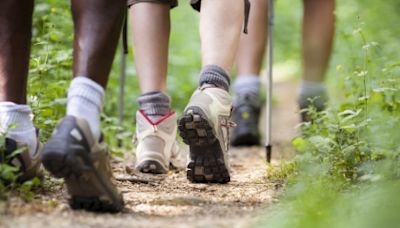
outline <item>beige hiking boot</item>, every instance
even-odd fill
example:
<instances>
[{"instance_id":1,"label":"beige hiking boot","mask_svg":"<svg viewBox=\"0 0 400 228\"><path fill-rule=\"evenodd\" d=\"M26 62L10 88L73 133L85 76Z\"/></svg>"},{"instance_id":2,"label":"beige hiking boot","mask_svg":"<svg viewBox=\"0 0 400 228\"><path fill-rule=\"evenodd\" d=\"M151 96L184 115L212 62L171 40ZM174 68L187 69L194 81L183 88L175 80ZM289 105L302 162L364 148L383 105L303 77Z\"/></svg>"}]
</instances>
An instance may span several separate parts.
<instances>
[{"instance_id":1,"label":"beige hiking boot","mask_svg":"<svg viewBox=\"0 0 400 228\"><path fill-rule=\"evenodd\" d=\"M162 117L158 120L154 122L145 114L141 111L137 111L136 116L136 138L137 142L136 155L136 169L143 173L160 174L166 174L169 170L171 165L176 168L181 169L185 166L186 160L186 156L183 150L178 145L176 141L177 127L177 119L176 114L172 112Z\"/></svg>"},{"instance_id":2,"label":"beige hiking boot","mask_svg":"<svg viewBox=\"0 0 400 228\"><path fill-rule=\"evenodd\" d=\"M73 116L66 116L57 126L52 136L44 147L43 154L43 164L48 171L55 176L64 178L70 197L69 201L70 205L73 209L83 209L91 211L106 212L118 212L122 210L124 205L122 196L118 190L114 181L110 164L110 157L107 144L102 139L97 142L94 138L87 121Z\"/></svg>"},{"instance_id":3,"label":"beige hiking boot","mask_svg":"<svg viewBox=\"0 0 400 228\"><path fill-rule=\"evenodd\" d=\"M229 150L229 128L234 125L230 120L232 105L231 96L223 89L207 86L203 86L194 92L189 103L185 109L183 117L179 121L178 126L181 136L186 144L190 145L190 159L187 168L187 177L191 182L204 183L225 183L230 181L228 148Z\"/></svg>"}]
</instances>

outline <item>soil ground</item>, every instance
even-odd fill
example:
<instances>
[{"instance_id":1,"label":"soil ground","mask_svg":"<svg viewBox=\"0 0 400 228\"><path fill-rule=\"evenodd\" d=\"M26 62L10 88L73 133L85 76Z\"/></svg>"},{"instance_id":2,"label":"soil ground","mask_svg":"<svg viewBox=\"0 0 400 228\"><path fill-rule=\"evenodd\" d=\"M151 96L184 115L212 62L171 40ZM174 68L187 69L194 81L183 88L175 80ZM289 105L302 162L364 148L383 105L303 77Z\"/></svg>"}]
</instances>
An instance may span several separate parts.
<instances>
[{"instance_id":1,"label":"soil ground","mask_svg":"<svg viewBox=\"0 0 400 228\"><path fill-rule=\"evenodd\" d=\"M268 183L265 177L266 173L265 151L263 147L250 147L246 148L231 148L232 180L229 184L220 185L212 184L192 184L187 181L183 171L171 173L161 178L151 178L148 183L134 183L127 181L117 183L123 192L126 205L123 213L113 214L98 214L81 211L72 211L67 204L65 187L61 184L52 184L37 194L32 201L26 202L19 197L12 197L8 202L0 202L0 227L118 227L249 227L257 223L259 217L268 212L268 207L276 198L279 188ZM298 117L296 103L296 82L281 82L274 85L275 102L273 116L273 159L272 164L278 164L280 159L284 159L291 154L290 141L296 134L294 127L298 122ZM125 162L114 161L113 166L116 176L126 176ZM265 119L260 122L261 130L265 132Z\"/></svg>"}]
</instances>

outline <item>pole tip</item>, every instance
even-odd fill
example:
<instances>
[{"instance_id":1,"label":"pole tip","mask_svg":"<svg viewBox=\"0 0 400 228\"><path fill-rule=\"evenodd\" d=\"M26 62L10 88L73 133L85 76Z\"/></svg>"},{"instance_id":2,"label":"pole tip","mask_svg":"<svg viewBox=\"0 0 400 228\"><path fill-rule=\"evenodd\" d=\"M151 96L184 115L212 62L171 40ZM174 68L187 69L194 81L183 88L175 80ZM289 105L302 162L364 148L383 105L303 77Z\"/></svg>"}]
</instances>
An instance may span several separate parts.
<instances>
[{"instance_id":1,"label":"pole tip","mask_svg":"<svg viewBox=\"0 0 400 228\"><path fill-rule=\"evenodd\" d=\"M272 150L272 145L267 145L265 146L266 150L266 159L269 164L271 162Z\"/></svg>"}]
</instances>

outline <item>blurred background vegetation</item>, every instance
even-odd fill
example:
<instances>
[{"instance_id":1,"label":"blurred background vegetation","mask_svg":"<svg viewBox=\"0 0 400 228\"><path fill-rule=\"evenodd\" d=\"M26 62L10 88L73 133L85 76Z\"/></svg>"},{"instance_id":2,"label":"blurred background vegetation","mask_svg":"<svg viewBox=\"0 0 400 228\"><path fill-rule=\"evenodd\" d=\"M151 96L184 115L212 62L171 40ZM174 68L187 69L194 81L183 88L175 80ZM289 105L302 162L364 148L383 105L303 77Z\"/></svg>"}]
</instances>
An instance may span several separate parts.
<instances>
[{"instance_id":1,"label":"blurred background vegetation","mask_svg":"<svg viewBox=\"0 0 400 228\"><path fill-rule=\"evenodd\" d=\"M400 206L400 200L398 196L400 168L399 164L400 146L400 58L399 49L400 27L398 23L400 16L400 2L396 0L377 1L371 0L337 0L337 26L334 52L328 74L327 83L330 93L330 108L322 113L314 113L316 121L301 126L302 136L292 140L298 154L294 160L281 165L278 170L271 168L268 178L273 181L280 177L286 185L278 203L268 209L264 220L259 223L262 227L398 227L400 218L396 214ZM29 101L35 113L35 124L42 129L42 141L46 140L57 122L65 113L66 93L71 77L73 31L68 1L37 0L35 10L29 88ZM182 0L181 6L172 11L172 28L168 85L168 90L173 101L172 105L178 112L182 110L197 83L200 66L200 48L198 32L198 15ZM136 98L140 95L135 68L133 63L134 53L130 50L128 58L124 122L122 130L117 125L117 115L119 72L119 54L117 54L107 90L107 99L102 118L103 129L115 155L123 156L123 152L132 149L131 138L134 131L134 115L137 108ZM275 50L275 64L277 73L282 72L294 80L300 78L300 32L302 12L302 1L278 0L276 5ZM116 138L123 140L123 148L117 148Z\"/></svg>"}]
</instances>

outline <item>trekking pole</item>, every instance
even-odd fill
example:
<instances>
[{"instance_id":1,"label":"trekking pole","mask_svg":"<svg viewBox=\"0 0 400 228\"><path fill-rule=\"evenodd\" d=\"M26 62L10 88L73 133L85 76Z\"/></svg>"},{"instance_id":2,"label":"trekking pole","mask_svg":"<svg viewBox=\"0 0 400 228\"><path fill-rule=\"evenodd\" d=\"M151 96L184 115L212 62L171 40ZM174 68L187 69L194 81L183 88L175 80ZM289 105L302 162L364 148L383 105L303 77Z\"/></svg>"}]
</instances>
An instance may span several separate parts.
<instances>
[{"instance_id":1,"label":"trekking pole","mask_svg":"<svg viewBox=\"0 0 400 228\"><path fill-rule=\"evenodd\" d=\"M271 139L272 129L272 94L273 62L273 37L274 15L274 5L273 0L268 0L268 21L267 44L267 59L266 57L267 65L267 79L266 114L266 146L265 144L266 152L266 159L269 164L271 162L272 150L272 143Z\"/></svg>"},{"instance_id":2,"label":"trekking pole","mask_svg":"<svg viewBox=\"0 0 400 228\"><path fill-rule=\"evenodd\" d=\"M118 108L118 121L119 133L123 132L122 131L123 120L124 112L124 104L125 90L126 68L126 54L128 53L127 40L127 13L126 13L122 30L121 40L121 44L120 65L119 87ZM119 137L118 142L118 146L122 148L122 141Z\"/></svg>"}]
</instances>

